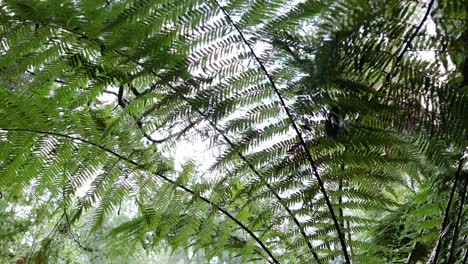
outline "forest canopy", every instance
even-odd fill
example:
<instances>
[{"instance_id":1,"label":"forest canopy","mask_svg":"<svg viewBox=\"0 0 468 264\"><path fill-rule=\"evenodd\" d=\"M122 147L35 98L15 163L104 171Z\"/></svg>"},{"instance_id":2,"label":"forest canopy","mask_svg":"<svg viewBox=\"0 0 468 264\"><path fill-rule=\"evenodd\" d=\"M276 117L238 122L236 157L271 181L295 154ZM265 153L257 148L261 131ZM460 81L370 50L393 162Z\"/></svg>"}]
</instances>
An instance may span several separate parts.
<instances>
[{"instance_id":1,"label":"forest canopy","mask_svg":"<svg viewBox=\"0 0 468 264\"><path fill-rule=\"evenodd\" d=\"M0 11L0 263L328 263L387 263L466 264L468 260L468 212L467 208L468 168L468 1L462 0L70 0L1 0Z\"/></svg>"}]
</instances>

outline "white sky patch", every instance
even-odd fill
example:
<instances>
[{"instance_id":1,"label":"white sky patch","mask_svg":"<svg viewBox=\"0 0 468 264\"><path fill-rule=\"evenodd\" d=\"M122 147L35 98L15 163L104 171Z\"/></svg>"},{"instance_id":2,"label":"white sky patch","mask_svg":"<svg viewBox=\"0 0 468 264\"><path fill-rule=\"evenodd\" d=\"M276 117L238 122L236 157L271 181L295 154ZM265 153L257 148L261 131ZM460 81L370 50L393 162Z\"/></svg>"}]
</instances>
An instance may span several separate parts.
<instances>
[{"instance_id":1,"label":"white sky patch","mask_svg":"<svg viewBox=\"0 0 468 264\"><path fill-rule=\"evenodd\" d=\"M209 148L209 143L199 140L193 142L186 140L182 140L176 145L174 153L174 159L175 169L179 171L181 170L183 165L188 161L195 161L199 165L199 169L203 171L207 171L211 165L215 162L215 156L212 149Z\"/></svg>"}]
</instances>

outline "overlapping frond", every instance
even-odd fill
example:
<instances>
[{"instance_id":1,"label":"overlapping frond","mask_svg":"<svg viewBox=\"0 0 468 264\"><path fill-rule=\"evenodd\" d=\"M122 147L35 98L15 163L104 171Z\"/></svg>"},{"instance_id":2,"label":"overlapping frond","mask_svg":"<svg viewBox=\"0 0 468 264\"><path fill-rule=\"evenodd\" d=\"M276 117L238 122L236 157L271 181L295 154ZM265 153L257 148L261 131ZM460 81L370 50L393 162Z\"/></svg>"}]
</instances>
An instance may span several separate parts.
<instances>
[{"instance_id":1,"label":"overlapping frond","mask_svg":"<svg viewBox=\"0 0 468 264\"><path fill-rule=\"evenodd\" d=\"M436 209L446 201L443 195L424 200L430 185L443 186L442 181L464 183L452 172L466 145L468 99L466 91L468 80L466 56L466 5L459 1L330 1L235 0L229 1L94 1L3 1L0 17L0 60L2 104L0 108L0 189L10 195L21 193L32 186L37 193L52 193L68 217L77 221L88 211L91 216L90 230L96 232L106 226L107 216L117 212L130 198L137 209L134 215L108 233L109 248L157 250L161 247L182 250L204 251L207 258L223 258L226 252L245 261L263 260L278 263L303 263L335 261L367 263L420 260L429 255L434 243L449 245L451 237L458 244L458 223L449 229L455 235L438 238L441 211ZM179 176L161 153L172 148L183 138L190 140L198 137L208 139L215 159L206 178L189 164ZM464 189L460 186L453 215L458 211L463 217ZM410 190L416 194L401 198L401 190ZM84 186L87 192L80 196L76 191ZM448 252L447 258L463 252ZM401 208L411 208L412 212L402 212ZM395 255L392 246L401 248Z\"/></svg>"}]
</instances>

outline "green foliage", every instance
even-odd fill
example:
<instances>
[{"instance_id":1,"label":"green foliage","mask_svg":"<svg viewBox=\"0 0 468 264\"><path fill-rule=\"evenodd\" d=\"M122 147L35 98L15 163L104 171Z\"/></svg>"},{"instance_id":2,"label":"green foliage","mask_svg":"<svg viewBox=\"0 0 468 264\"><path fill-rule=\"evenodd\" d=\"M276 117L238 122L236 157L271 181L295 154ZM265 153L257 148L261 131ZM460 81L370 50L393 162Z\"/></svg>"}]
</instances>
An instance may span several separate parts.
<instances>
[{"instance_id":1,"label":"green foliage","mask_svg":"<svg viewBox=\"0 0 468 264\"><path fill-rule=\"evenodd\" d=\"M1 256L5 262L21 259L38 263L101 263L130 262L164 253L239 262L308 263L436 263L462 263L466 255L466 154L468 119L467 3L463 0L418 2L407 0L364 1L358 0L328 1L239 0L225 1L130 0L126 1L4 0L0 5L0 176L1 206L0 219L10 233L0 233L6 254ZM178 169L171 151L182 141L207 142L215 160L205 172L206 162L195 160ZM20 244L15 236L25 231L32 224L26 236L31 242ZM13 208L26 206L26 213L18 220ZM39 220L23 218L35 209ZM23 203L36 197L49 202ZM74 251L79 252L65 260L60 257Z\"/></svg>"}]
</instances>

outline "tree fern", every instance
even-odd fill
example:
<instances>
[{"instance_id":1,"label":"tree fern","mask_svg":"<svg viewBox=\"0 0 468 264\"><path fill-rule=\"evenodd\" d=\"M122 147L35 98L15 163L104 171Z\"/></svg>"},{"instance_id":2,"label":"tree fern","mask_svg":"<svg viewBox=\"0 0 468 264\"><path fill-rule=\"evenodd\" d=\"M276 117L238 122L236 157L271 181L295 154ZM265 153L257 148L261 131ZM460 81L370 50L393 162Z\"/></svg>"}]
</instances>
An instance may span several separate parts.
<instances>
[{"instance_id":1,"label":"tree fern","mask_svg":"<svg viewBox=\"0 0 468 264\"><path fill-rule=\"evenodd\" d=\"M102 261L116 260L132 251L160 252L164 249L212 258L280 263L325 263L333 261L348 263L370 263L432 261L461 262L466 251L465 216L466 186L464 158L466 145L466 44L466 4L462 1L318 1L244 0L222 1L6 1L2 4L0 35L1 104L0 109L0 189L8 202L27 191L39 197L50 196L56 210L48 209L55 224L47 235L41 234L25 261L58 262L59 248L65 245L79 249L86 255L101 254ZM182 140L207 140L215 160L208 171L200 171L200 161L189 163L180 171L174 168L170 152ZM100 242L90 246L88 240L92 236ZM114 226L109 225L114 218L123 220Z\"/></svg>"}]
</instances>

